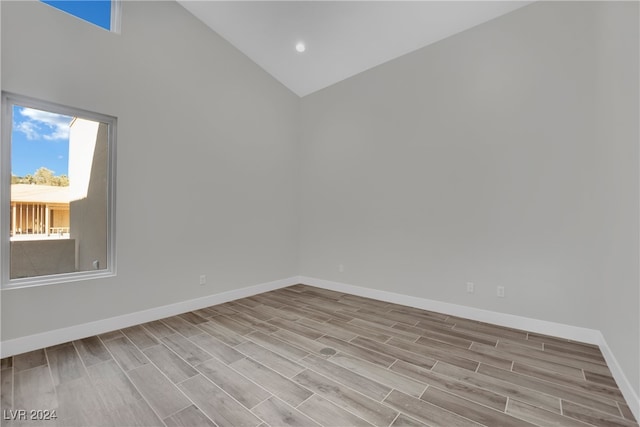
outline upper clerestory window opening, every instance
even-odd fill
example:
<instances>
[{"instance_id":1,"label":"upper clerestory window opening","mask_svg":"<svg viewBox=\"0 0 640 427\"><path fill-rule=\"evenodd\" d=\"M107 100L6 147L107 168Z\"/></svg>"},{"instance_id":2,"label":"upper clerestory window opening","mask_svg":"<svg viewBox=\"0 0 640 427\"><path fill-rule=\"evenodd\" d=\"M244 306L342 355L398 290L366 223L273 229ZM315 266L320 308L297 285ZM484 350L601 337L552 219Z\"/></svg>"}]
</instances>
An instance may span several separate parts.
<instances>
[{"instance_id":1,"label":"upper clerestory window opening","mask_svg":"<svg viewBox=\"0 0 640 427\"><path fill-rule=\"evenodd\" d=\"M119 32L119 0L40 0L44 3L57 9L72 15L78 18L112 32Z\"/></svg>"}]
</instances>

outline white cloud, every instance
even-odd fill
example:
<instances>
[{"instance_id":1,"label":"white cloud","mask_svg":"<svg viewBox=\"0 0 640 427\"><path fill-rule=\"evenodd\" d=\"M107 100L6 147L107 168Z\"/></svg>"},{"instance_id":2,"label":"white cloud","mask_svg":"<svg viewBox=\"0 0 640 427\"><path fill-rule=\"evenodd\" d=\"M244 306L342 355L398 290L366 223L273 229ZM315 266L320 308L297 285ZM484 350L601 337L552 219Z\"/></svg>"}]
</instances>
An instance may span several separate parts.
<instances>
[{"instance_id":1,"label":"white cloud","mask_svg":"<svg viewBox=\"0 0 640 427\"><path fill-rule=\"evenodd\" d=\"M14 123L14 129L24 134L27 138L29 140L39 139L40 137L35 125L29 121L26 121L18 123Z\"/></svg>"},{"instance_id":2,"label":"white cloud","mask_svg":"<svg viewBox=\"0 0 640 427\"><path fill-rule=\"evenodd\" d=\"M20 115L26 118L25 120L20 122L15 125L15 129L25 134L26 138L31 140L35 139L58 140L68 139L69 135L69 127L72 117L54 113L33 109L27 107L20 109Z\"/></svg>"}]
</instances>

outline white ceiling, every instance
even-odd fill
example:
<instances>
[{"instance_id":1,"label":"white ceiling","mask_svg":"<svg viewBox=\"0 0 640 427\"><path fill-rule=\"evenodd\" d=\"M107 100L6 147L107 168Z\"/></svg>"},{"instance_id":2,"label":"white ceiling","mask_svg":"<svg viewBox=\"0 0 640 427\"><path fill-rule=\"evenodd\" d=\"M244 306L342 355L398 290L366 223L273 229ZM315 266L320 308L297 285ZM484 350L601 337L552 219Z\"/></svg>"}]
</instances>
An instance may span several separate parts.
<instances>
[{"instance_id":1,"label":"white ceiling","mask_svg":"<svg viewBox=\"0 0 640 427\"><path fill-rule=\"evenodd\" d=\"M180 4L296 94L302 97L383 63L531 3L531 1L203 1L177 0ZM303 53L296 52L295 44L304 41L308 49Z\"/></svg>"}]
</instances>

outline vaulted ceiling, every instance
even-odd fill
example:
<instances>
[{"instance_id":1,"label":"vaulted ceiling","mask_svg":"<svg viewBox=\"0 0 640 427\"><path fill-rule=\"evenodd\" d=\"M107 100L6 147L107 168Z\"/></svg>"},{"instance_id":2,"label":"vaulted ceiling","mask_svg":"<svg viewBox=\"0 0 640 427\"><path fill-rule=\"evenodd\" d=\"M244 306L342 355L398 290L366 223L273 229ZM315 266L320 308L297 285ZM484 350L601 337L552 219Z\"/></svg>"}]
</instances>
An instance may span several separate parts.
<instances>
[{"instance_id":1,"label":"vaulted ceiling","mask_svg":"<svg viewBox=\"0 0 640 427\"><path fill-rule=\"evenodd\" d=\"M200 1L178 0L181 5L254 61L275 78L299 96L304 96L383 63L524 6L532 1ZM302 41L307 49L301 54L294 48Z\"/></svg>"}]
</instances>

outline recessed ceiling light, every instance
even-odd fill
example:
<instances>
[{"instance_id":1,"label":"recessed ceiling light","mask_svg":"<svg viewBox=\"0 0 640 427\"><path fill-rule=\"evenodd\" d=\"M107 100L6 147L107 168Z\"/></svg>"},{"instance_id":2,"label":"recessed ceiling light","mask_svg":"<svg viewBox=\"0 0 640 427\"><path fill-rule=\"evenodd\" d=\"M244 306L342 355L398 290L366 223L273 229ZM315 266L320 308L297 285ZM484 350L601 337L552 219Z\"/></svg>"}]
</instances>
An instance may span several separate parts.
<instances>
[{"instance_id":1,"label":"recessed ceiling light","mask_svg":"<svg viewBox=\"0 0 640 427\"><path fill-rule=\"evenodd\" d=\"M302 42L298 42L295 47L296 51L300 53L304 52L306 49L306 45Z\"/></svg>"}]
</instances>

